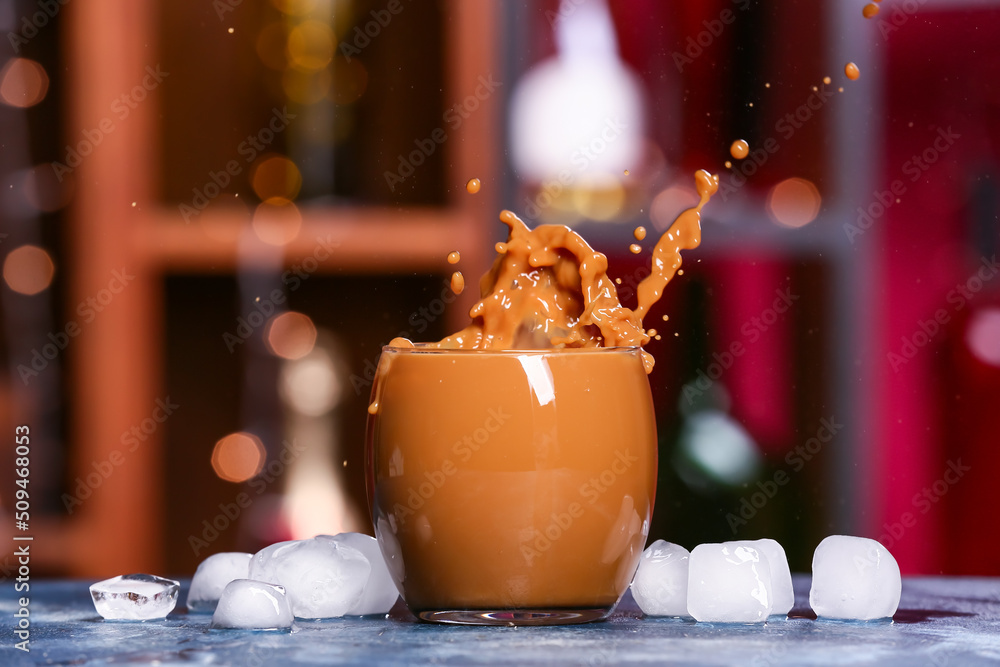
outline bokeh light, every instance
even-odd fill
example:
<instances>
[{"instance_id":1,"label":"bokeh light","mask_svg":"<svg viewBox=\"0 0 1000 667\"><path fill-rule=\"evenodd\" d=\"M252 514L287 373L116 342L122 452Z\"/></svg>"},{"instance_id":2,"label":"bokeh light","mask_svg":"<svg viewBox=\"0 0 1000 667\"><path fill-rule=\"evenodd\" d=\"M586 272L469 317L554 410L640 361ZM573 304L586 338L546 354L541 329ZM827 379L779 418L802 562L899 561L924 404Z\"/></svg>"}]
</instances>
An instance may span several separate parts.
<instances>
[{"instance_id":1,"label":"bokeh light","mask_svg":"<svg viewBox=\"0 0 1000 667\"><path fill-rule=\"evenodd\" d=\"M277 9L283 13L292 16L302 16L307 14L313 10L317 4L317 0L271 0L271 4Z\"/></svg>"},{"instance_id":2,"label":"bokeh light","mask_svg":"<svg viewBox=\"0 0 1000 667\"><path fill-rule=\"evenodd\" d=\"M662 232L666 230L683 210L695 206L698 202L698 197L693 189L677 185L673 185L666 188L656 195L651 205L650 216L653 225L656 230Z\"/></svg>"},{"instance_id":3,"label":"bokeh light","mask_svg":"<svg viewBox=\"0 0 1000 667\"><path fill-rule=\"evenodd\" d=\"M256 42L256 52L262 63L267 67L273 70L282 71L287 67L288 61L286 48L287 42L286 26L280 22L274 22L265 26L259 31Z\"/></svg>"},{"instance_id":4,"label":"bokeh light","mask_svg":"<svg viewBox=\"0 0 1000 667\"><path fill-rule=\"evenodd\" d=\"M252 225L255 233L259 239L267 244L280 247L288 244L298 236L302 223L302 216L297 206L287 199L277 197L268 199L257 206L253 216Z\"/></svg>"},{"instance_id":5,"label":"bokeh light","mask_svg":"<svg viewBox=\"0 0 1000 667\"><path fill-rule=\"evenodd\" d=\"M1000 368L1000 308L991 307L980 310L973 315L966 333L966 343L973 355L983 362Z\"/></svg>"},{"instance_id":6,"label":"bokeh light","mask_svg":"<svg viewBox=\"0 0 1000 667\"><path fill-rule=\"evenodd\" d=\"M284 71L281 81L282 91L291 101L306 105L316 104L330 93L333 80L333 77L328 67L317 71L307 71L291 68Z\"/></svg>"},{"instance_id":7,"label":"bokeh light","mask_svg":"<svg viewBox=\"0 0 1000 667\"><path fill-rule=\"evenodd\" d=\"M306 20L295 26L289 33L287 44L288 57L292 66L305 71L318 71L328 66L333 58L336 40L331 28L326 24L313 20Z\"/></svg>"},{"instance_id":8,"label":"bokeh light","mask_svg":"<svg viewBox=\"0 0 1000 667\"><path fill-rule=\"evenodd\" d=\"M337 105L346 105L357 101L364 94L368 84L368 71L358 58L354 58L348 61L345 57L339 56L334 60L333 75L333 89L331 93L331 98Z\"/></svg>"},{"instance_id":9,"label":"bokeh light","mask_svg":"<svg viewBox=\"0 0 1000 667\"><path fill-rule=\"evenodd\" d=\"M27 295L34 295L46 289L51 284L55 270L54 262L48 253L42 248L32 245L25 245L11 251L4 260L3 269L3 278L7 285L16 292Z\"/></svg>"},{"instance_id":10,"label":"bokeh light","mask_svg":"<svg viewBox=\"0 0 1000 667\"><path fill-rule=\"evenodd\" d=\"M72 184L71 175L64 175L61 183L51 163L45 163L36 166L27 171L24 182L24 193L26 200L39 212L54 212L69 203L72 195Z\"/></svg>"},{"instance_id":11,"label":"bokeh light","mask_svg":"<svg viewBox=\"0 0 1000 667\"><path fill-rule=\"evenodd\" d=\"M252 184L255 193L262 201L277 197L292 200L298 195L302 184L301 172L293 161L283 156L275 155L266 158L258 163L253 173Z\"/></svg>"},{"instance_id":12,"label":"bokeh light","mask_svg":"<svg viewBox=\"0 0 1000 667\"><path fill-rule=\"evenodd\" d=\"M43 67L36 61L25 58L11 58L0 72L0 100L11 106L22 108L30 107L40 102L45 98L49 85L49 78Z\"/></svg>"},{"instance_id":13,"label":"bokeh light","mask_svg":"<svg viewBox=\"0 0 1000 667\"><path fill-rule=\"evenodd\" d=\"M265 326L264 339L269 351L277 356L287 359L298 359L310 353L315 346L317 331L314 323L306 314L290 311L274 316Z\"/></svg>"},{"instance_id":14,"label":"bokeh light","mask_svg":"<svg viewBox=\"0 0 1000 667\"><path fill-rule=\"evenodd\" d=\"M219 440L214 446L211 459L211 464L216 474L223 480L236 483L247 481L257 475L262 469L266 461L266 451L261 441L257 436L244 432L237 432L228 435Z\"/></svg>"},{"instance_id":15,"label":"bokeh light","mask_svg":"<svg viewBox=\"0 0 1000 667\"><path fill-rule=\"evenodd\" d=\"M767 208L774 221L786 227L795 228L803 227L813 221L818 216L822 200L820 193L814 184L807 180L799 178L790 178L776 184L768 195Z\"/></svg>"},{"instance_id":16,"label":"bokeh light","mask_svg":"<svg viewBox=\"0 0 1000 667\"><path fill-rule=\"evenodd\" d=\"M299 359L291 361L283 366L279 388L280 394L295 411L308 416L320 416L330 411L339 401L342 394L342 383L329 353L317 346L312 352Z\"/></svg>"}]
</instances>

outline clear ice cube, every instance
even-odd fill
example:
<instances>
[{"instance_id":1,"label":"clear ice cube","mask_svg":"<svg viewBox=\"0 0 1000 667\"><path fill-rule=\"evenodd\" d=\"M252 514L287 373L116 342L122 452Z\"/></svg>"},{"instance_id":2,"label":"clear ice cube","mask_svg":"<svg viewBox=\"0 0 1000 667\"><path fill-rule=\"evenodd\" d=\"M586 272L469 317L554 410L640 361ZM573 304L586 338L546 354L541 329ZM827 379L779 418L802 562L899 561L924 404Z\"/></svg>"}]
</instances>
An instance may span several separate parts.
<instances>
[{"instance_id":1,"label":"clear ice cube","mask_svg":"<svg viewBox=\"0 0 1000 667\"><path fill-rule=\"evenodd\" d=\"M356 548L328 539L311 539L274 544L255 554L250 564L249 579L284 586L294 617L309 619L342 617L355 607L361 599L372 568L364 554Z\"/></svg>"},{"instance_id":2,"label":"clear ice cube","mask_svg":"<svg viewBox=\"0 0 1000 667\"><path fill-rule=\"evenodd\" d=\"M249 575L249 565L253 554L236 552L213 554L200 563L193 577L187 599L187 606L190 611L201 611L210 612L214 610L226 586L232 581L238 579L246 579Z\"/></svg>"},{"instance_id":3,"label":"clear ice cube","mask_svg":"<svg viewBox=\"0 0 1000 667\"><path fill-rule=\"evenodd\" d=\"M773 603L772 615L787 615L794 605L794 592L790 570L784 549L778 542L772 539L767 538L756 540L738 542L756 548L766 556L770 572Z\"/></svg>"},{"instance_id":4,"label":"clear ice cube","mask_svg":"<svg viewBox=\"0 0 1000 667\"><path fill-rule=\"evenodd\" d=\"M179 582L147 574L130 574L118 576L98 582L90 586L91 595L97 612L107 620L148 620L165 618L174 608L177 602Z\"/></svg>"},{"instance_id":5,"label":"clear ice cube","mask_svg":"<svg viewBox=\"0 0 1000 667\"><path fill-rule=\"evenodd\" d=\"M632 595L641 610L648 616L668 616L679 617L688 616L687 605L689 566L689 552L681 546L661 540L656 540L643 553L631 585Z\"/></svg>"},{"instance_id":6,"label":"clear ice cube","mask_svg":"<svg viewBox=\"0 0 1000 667\"><path fill-rule=\"evenodd\" d=\"M290 628L293 621L293 614L284 588L263 582L237 578L226 585L213 615L211 626L216 628L260 630L274 630Z\"/></svg>"},{"instance_id":7,"label":"clear ice cube","mask_svg":"<svg viewBox=\"0 0 1000 667\"><path fill-rule=\"evenodd\" d=\"M865 621L892 617L897 610L901 594L901 577L899 568L894 558L884 546L875 540L852 536L834 535L824 539L815 549L812 565L812 584L810 592L810 605L819 618Z\"/></svg>"},{"instance_id":8,"label":"clear ice cube","mask_svg":"<svg viewBox=\"0 0 1000 667\"><path fill-rule=\"evenodd\" d=\"M690 553L687 607L689 614L699 621L712 622L753 623L765 622L773 609L770 571L766 556L757 548L746 543L731 543L700 544Z\"/></svg>"},{"instance_id":9,"label":"clear ice cube","mask_svg":"<svg viewBox=\"0 0 1000 667\"><path fill-rule=\"evenodd\" d=\"M334 536L320 535L315 539L328 539L359 550L367 559L371 567L371 572L360 599L346 614L353 615L387 614L397 600L399 594L376 539L362 533L342 533Z\"/></svg>"}]
</instances>

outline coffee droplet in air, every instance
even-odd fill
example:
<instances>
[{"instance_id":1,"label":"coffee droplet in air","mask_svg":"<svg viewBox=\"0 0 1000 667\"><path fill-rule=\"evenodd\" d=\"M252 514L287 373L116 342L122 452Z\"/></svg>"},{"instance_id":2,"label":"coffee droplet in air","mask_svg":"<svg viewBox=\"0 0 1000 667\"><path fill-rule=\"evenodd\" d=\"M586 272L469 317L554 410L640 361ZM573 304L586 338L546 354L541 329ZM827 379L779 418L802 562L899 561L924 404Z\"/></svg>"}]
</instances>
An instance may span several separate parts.
<instances>
[{"instance_id":1,"label":"coffee droplet in air","mask_svg":"<svg viewBox=\"0 0 1000 667\"><path fill-rule=\"evenodd\" d=\"M469 194L474 194L478 193L481 187L481 181L477 178L473 178L468 181L466 185L466 189Z\"/></svg>"},{"instance_id":2,"label":"coffee droplet in air","mask_svg":"<svg viewBox=\"0 0 1000 667\"><path fill-rule=\"evenodd\" d=\"M647 233L645 227L639 226L634 230L633 234L635 239L640 241L645 238Z\"/></svg>"},{"instance_id":3,"label":"coffee droplet in air","mask_svg":"<svg viewBox=\"0 0 1000 667\"><path fill-rule=\"evenodd\" d=\"M869 19L875 17L879 12L879 6L874 3L870 3L865 5L862 11L864 18Z\"/></svg>"},{"instance_id":4,"label":"coffee droplet in air","mask_svg":"<svg viewBox=\"0 0 1000 667\"><path fill-rule=\"evenodd\" d=\"M378 410L378 403L376 402L372 402L368 407L368 414L373 415L377 414ZM346 465L346 460L345 462L345 467Z\"/></svg>"},{"instance_id":5,"label":"coffee droplet in air","mask_svg":"<svg viewBox=\"0 0 1000 667\"><path fill-rule=\"evenodd\" d=\"M730 152L733 158L740 160L746 158L749 152L749 146L747 142L741 139L733 142L730 148Z\"/></svg>"},{"instance_id":6,"label":"coffee droplet in air","mask_svg":"<svg viewBox=\"0 0 1000 667\"><path fill-rule=\"evenodd\" d=\"M450 264L456 264L460 261L461 257L460 253L458 251L454 251L449 253L447 257L447 262Z\"/></svg>"},{"instance_id":7,"label":"coffee droplet in air","mask_svg":"<svg viewBox=\"0 0 1000 667\"><path fill-rule=\"evenodd\" d=\"M831 77L827 76L823 78L823 83L827 85L829 85L833 82L832 81Z\"/></svg>"},{"instance_id":8,"label":"coffee droplet in air","mask_svg":"<svg viewBox=\"0 0 1000 667\"><path fill-rule=\"evenodd\" d=\"M651 337L655 337L657 334L657 330L652 328L646 331L646 334Z\"/></svg>"},{"instance_id":9,"label":"coffee droplet in air","mask_svg":"<svg viewBox=\"0 0 1000 667\"><path fill-rule=\"evenodd\" d=\"M849 62L845 67L845 74L849 79L853 80L857 80L860 76L860 71L857 65L853 62Z\"/></svg>"},{"instance_id":10,"label":"coffee droplet in air","mask_svg":"<svg viewBox=\"0 0 1000 667\"><path fill-rule=\"evenodd\" d=\"M631 244L629 247L630 252L634 254L639 254L642 250L641 246L637 244Z\"/></svg>"},{"instance_id":11,"label":"coffee droplet in air","mask_svg":"<svg viewBox=\"0 0 1000 667\"><path fill-rule=\"evenodd\" d=\"M727 159L724 163L724 165L727 169L732 167L732 162L728 160Z\"/></svg>"},{"instance_id":12,"label":"coffee droplet in air","mask_svg":"<svg viewBox=\"0 0 1000 667\"><path fill-rule=\"evenodd\" d=\"M629 174L630 176L630 171L627 169L624 170L624 175L628 176Z\"/></svg>"},{"instance_id":13,"label":"coffee droplet in air","mask_svg":"<svg viewBox=\"0 0 1000 667\"><path fill-rule=\"evenodd\" d=\"M465 286L465 282L463 274L457 271L452 274L450 286L455 295L463 293Z\"/></svg>"}]
</instances>

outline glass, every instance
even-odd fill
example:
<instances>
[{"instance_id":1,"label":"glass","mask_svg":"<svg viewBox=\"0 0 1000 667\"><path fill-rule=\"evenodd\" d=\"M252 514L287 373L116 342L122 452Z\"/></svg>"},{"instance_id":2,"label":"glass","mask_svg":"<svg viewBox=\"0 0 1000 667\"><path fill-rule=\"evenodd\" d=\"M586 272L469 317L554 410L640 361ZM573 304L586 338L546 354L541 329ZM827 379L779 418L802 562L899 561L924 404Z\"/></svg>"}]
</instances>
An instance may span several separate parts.
<instances>
[{"instance_id":1,"label":"glass","mask_svg":"<svg viewBox=\"0 0 1000 667\"><path fill-rule=\"evenodd\" d=\"M657 461L655 421L649 385L638 348L485 351L387 347L383 348L374 384L366 442L367 487L377 538L401 595L415 616L427 621L490 625L529 625L579 623L606 618L631 582L647 537L655 494Z\"/></svg>"}]
</instances>

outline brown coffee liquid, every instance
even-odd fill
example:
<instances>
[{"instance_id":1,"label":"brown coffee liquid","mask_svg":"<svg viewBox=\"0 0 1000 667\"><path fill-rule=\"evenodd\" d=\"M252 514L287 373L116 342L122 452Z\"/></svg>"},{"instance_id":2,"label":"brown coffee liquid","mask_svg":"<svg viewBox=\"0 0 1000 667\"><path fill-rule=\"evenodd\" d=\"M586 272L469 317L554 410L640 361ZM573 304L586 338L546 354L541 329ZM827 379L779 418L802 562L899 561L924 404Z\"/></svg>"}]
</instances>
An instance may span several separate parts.
<instances>
[{"instance_id":1,"label":"brown coffee liquid","mask_svg":"<svg viewBox=\"0 0 1000 667\"><path fill-rule=\"evenodd\" d=\"M454 251L449 253L447 257L447 262L450 264L457 264L461 260L461 256L458 251Z\"/></svg>"},{"instance_id":2,"label":"brown coffee liquid","mask_svg":"<svg viewBox=\"0 0 1000 667\"><path fill-rule=\"evenodd\" d=\"M514 213L504 210L499 218L509 229L507 241L496 244L497 257L492 268L480 281L481 299L470 309L471 325L431 345L435 347L488 350L642 346L650 340L642 325L643 318L681 266L681 251L696 248L700 242L701 209L718 189L718 177L700 169L694 176L700 199L697 205L681 213L653 248L650 274L637 286L637 306L631 310L621 304L613 281L607 274L608 264L606 256L596 251L575 231L563 225L541 225L531 230ZM643 351L644 366L649 373L654 364L652 356Z\"/></svg>"},{"instance_id":3,"label":"brown coffee liquid","mask_svg":"<svg viewBox=\"0 0 1000 667\"><path fill-rule=\"evenodd\" d=\"M853 62L849 62L845 67L845 74L849 79L853 80L857 80L860 76L860 71L857 65Z\"/></svg>"},{"instance_id":4,"label":"brown coffee liquid","mask_svg":"<svg viewBox=\"0 0 1000 667\"><path fill-rule=\"evenodd\" d=\"M465 280L463 274L457 271L451 275L450 286L451 290L457 295L461 294L465 288Z\"/></svg>"},{"instance_id":5,"label":"brown coffee liquid","mask_svg":"<svg viewBox=\"0 0 1000 667\"><path fill-rule=\"evenodd\" d=\"M473 178L468 181L466 185L466 189L469 194L475 194L479 192L481 187L481 181L477 178Z\"/></svg>"},{"instance_id":6,"label":"brown coffee liquid","mask_svg":"<svg viewBox=\"0 0 1000 667\"><path fill-rule=\"evenodd\" d=\"M873 2L865 5L862 11L863 15L867 20L874 17L878 14L880 9L878 5Z\"/></svg>"},{"instance_id":7,"label":"brown coffee liquid","mask_svg":"<svg viewBox=\"0 0 1000 667\"><path fill-rule=\"evenodd\" d=\"M749 144L744 140L736 140L731 144L730 153L734 159L741 160L747 157L749 153Z\"/></svg>"},{"instance_id":8,"label":"brown coffee liquid","mask_svg":"<svg viewBox=\"0 0 1000 667\"><path fill-rule=\"evenodd\" d=\"M642 359L637 350L560 350L480 354L472 350L384 350L374 392L379 414L368 423L373 516L384 553L409 607L415 612L446 609L610 609L629 585L647 536L655 493L657 453L653 407Z\"/></svg>"}]
</instances>

